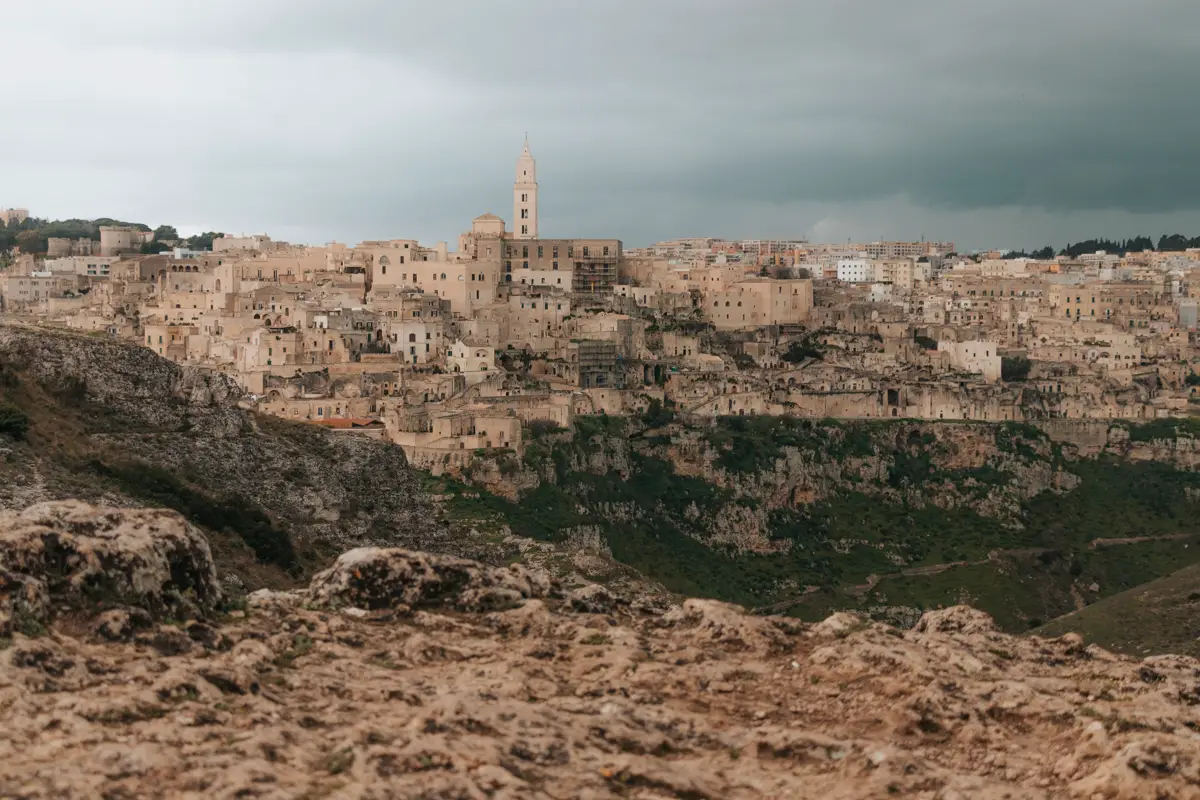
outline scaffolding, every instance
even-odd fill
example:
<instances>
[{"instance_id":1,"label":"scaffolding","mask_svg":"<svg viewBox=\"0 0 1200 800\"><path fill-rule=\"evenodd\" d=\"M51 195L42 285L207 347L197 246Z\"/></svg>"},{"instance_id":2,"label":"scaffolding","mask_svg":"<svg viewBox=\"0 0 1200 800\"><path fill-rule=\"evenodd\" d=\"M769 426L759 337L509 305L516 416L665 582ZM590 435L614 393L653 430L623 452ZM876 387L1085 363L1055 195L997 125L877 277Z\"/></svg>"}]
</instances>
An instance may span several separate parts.
<instances>
[{"instance_id":1,"label":"scaffolding","mask_svg":"<svg viewBox=\"0 0 1200 800\"><path fill-rule=\"evenodd\" d=\"M615 255L601 256L573 256L574 263L572 289L575 294L596 296L612 293L612 288L617 282L619 257Z\"/></svg>"}]
</instances>

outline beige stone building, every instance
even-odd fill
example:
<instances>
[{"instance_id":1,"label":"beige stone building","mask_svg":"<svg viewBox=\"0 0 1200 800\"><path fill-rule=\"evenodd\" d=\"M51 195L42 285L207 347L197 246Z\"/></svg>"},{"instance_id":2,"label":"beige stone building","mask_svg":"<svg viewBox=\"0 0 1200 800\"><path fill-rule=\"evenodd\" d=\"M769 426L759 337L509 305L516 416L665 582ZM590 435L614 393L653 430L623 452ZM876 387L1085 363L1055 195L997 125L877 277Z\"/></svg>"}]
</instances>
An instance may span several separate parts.
<instances>
[{"instance_id":1,"label":"beige stone building","mask_svg":"<svg viewBox=\"0 0 1200 800\"><path fill-rule=\"evenodd\" d=\"M763 278L741 280L725 288L704 292L704 308L706 317L719 330L743 330L776 325L796 325L806 322L813 306L812 283L810 279L778 280Z\"/></svg>"},{"instance_id":2,"label":"beige stone building","mask_svg":"<svg viewBox=\"0 0 1200 800\"><path fill-rule=\"evenodd\" d=\"M7 226L16 223L22 223L29 218L29 210L21 208L9 208L7 209L0 209L0 222Z\"/></svg>"}]
</instances>

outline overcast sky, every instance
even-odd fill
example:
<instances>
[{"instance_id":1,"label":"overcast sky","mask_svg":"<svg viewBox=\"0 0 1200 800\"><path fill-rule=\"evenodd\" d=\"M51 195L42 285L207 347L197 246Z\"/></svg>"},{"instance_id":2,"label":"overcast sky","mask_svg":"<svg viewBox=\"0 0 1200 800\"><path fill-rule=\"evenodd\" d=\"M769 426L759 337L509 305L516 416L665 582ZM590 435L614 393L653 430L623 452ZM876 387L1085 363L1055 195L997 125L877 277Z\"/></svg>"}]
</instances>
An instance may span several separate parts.
<instances>
[{"instance_id":1,"label":"overcast sky","mask_svg":"<svg viewBox=\"0 0 1200 800\"><path fill-rule=\"evenodd\" d=\"M453 241L475 215L491 210L512 223L511 183L525 130L538 161L543 236L616 236L632 247L679 236L808 237L813 240L953 239L961 248L1058 246L1089 237L1200 231L1200 0L281 0L38 0L4 4L1 17L5 79L0 82L0 206L21 206L48 218L110 216L193 231L260 232L299 243L398 237Z\"/></svg>"}]
</instances>

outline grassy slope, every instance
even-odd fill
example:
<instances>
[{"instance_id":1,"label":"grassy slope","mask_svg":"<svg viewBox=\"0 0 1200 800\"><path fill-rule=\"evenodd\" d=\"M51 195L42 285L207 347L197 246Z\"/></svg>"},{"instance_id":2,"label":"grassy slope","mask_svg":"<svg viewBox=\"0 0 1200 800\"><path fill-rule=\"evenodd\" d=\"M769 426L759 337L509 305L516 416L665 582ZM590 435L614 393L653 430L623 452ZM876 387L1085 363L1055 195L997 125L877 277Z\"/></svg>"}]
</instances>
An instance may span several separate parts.
<instances>
[{"instance_id":1,"label":"grassy slope","mask_svg":"<svg viewBox=\"0 0 1200 800\"><path fill-rule=\"evenodd\" d=\"M1133 655L1168 652L1200 657L1200 564L1194 564L1169 575L1101 600L1084 609L1057 619L1035 630L1038 635L1057 636L1067 632L1079 632L1086 640L1112 650Z\"/></svg>"}]
</instances>

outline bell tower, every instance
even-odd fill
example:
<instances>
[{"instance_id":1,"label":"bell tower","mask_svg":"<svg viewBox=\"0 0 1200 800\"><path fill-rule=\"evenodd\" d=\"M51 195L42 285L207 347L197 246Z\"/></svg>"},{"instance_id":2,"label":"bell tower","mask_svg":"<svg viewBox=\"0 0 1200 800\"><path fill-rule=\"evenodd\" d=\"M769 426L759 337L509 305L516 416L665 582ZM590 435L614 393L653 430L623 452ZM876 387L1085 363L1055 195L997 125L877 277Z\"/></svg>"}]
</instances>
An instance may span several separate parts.
<instances>
[{"instance_id":1,"label":"bell tower","mask_svg":"<svg viewBox=\"0 0 1200 800\"><path fill-rule=\"evenodd\" d=\"M514 185L514 199L513 230L515 239L538 239L538 186L536 180L536 163L530 152L528 137L526 136L523 150L516 164L516 177Z\"/></svg>"}]
</instances>

